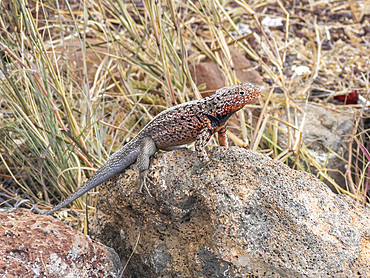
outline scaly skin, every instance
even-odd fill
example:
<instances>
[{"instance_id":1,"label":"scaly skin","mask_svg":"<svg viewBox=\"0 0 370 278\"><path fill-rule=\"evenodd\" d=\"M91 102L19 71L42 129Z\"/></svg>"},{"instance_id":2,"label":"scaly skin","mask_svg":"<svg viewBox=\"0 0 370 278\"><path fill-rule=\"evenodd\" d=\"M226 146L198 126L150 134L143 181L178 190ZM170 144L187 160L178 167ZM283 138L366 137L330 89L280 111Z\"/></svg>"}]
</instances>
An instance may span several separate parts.
<instances>
[{"instance_id":1,"label":"scaly skin","mask_svg":"<svg viewBox=\"0 0 370 278\"><path fill-rule=\"evenodd\" d=\"M51 214L70 203L81 196L88 191L94 188L114 175L122 171L136 161L140 172L138 181L141 185L140 191L145 184L149 163L149 158L159 149L167 150L195 141L195 149L200 160L204 164L209 160L205 147L213 134L218 133L220 145L227 147L226 126L226 122L230 116L242 108L249 102L258 97L261 93L260 89L251 83L243 83L241 84L222 88L218 90L212 95L206 98L189 102L175 106L164 111L159 114L151 121L127 144L111 156L103 166L96 171L86 183L62 202L46 214Z\"/></svg>"}]
</instances>

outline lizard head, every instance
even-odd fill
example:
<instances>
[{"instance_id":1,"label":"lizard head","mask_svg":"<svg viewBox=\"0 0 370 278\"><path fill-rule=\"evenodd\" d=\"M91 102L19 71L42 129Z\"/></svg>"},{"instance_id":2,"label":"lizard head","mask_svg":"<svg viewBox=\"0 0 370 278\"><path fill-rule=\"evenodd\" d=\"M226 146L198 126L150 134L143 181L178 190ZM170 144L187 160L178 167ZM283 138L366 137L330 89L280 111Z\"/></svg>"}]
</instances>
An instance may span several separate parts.
<instances>
[{"instance_id":1,"label":"lizard head","mask_svg":"<svg viewBox=\"0 0 370 278\"><path fill-rule=\"evenodd\" d=\"M213 99L215 114L221 116L231 115L245 106L249 102L261 95L261 89L249 82L245 82L240 84L222 88L216 91L214 95L211 96Z\"/></svg>"}]
</instances>

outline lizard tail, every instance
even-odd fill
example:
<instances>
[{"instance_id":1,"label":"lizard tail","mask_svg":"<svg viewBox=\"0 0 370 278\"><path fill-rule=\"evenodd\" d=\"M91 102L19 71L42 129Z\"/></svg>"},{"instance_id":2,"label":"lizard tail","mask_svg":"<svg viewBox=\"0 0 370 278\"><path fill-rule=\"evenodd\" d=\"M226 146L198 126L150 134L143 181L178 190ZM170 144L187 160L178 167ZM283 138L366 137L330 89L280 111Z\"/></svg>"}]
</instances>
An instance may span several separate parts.
<instances>
[{"instance_id":1,"label":"lizard tail","mask_svg":"<svg viewBox=\"0 0 370 278\"><path fill-rule=\"evenodd\" d=\"M96 171L85 184L59 204L45 214L49 215L62 208L77 199L90 190L96 187L100 184L116 174L121 172L136 161L140 151L140 146L136 140L132 140L127 144L119 150L112 155L103 166Z\"/></svg>"}]
</instances>

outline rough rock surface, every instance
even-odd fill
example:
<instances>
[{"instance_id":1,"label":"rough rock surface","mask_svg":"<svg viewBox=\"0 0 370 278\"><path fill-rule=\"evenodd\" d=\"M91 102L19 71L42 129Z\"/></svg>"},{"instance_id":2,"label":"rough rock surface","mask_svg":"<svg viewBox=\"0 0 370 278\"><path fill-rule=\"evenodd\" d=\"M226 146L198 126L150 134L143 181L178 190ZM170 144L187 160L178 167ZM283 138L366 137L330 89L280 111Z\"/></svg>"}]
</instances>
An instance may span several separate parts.
<instances>
[{"instance_id":1,"label":"rough rock surface","mask_svg":"<svg viewBox=\"0 0 370 278\"><path fill-rule=\"evenodd\" d=\"M0 211L0 277L117 277L122 268L117 254L111 249L101 244L92 242L88 237L57 220L47 216L34 214L27 210L23 209L19 209L5 213Z\"/></svg>"},{"instance_id":2,"label":"rough rock surface","mask_svg":"<svg viewBox=\"0 0 370 278\"><path fill-rule=\"evenodd\" d=\"M345 196L333 194L326 185L310 174L293 170L283 164L262 155L236 147L226 148L218 147L210 151L211 162L201 168L195 154L188 149L156 154L151 162L149 177L153 183L150 188L151 198L147 192L139 194L135 182L138 173L132 169L127 170L118 181L106 183L101 189L94 235L102 242L114 248L125 265L130 258L124 273L124 277L370 277L370 211Z\"/></svg>"}]
</instances>

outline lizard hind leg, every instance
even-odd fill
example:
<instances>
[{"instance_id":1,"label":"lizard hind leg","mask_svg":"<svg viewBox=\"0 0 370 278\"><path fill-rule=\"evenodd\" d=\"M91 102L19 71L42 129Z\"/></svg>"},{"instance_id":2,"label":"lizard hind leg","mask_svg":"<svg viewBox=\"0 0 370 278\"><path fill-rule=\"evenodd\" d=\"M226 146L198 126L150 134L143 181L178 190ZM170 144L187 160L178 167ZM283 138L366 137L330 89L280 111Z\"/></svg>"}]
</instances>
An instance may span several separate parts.
<instances>
[{"instance_id":1,"label":"lizard hind leg","mask_svg":"<svg viewBox=\"0 0 370 278\"><path fill-rule=\"evenodd\" d=\"M139 176L137 181L137 185L140 185L140 191L139 189L140 194L142 192L142 188L145 187L150 195L150 193L147 187L146 183L148 172L150 156L152 156L157 150L157 148L153 139L149 137L144 137L141 142L140 147L140 151L139 155L137 159L137 167L139 171Z\"/></svg>"}]
</instances>

